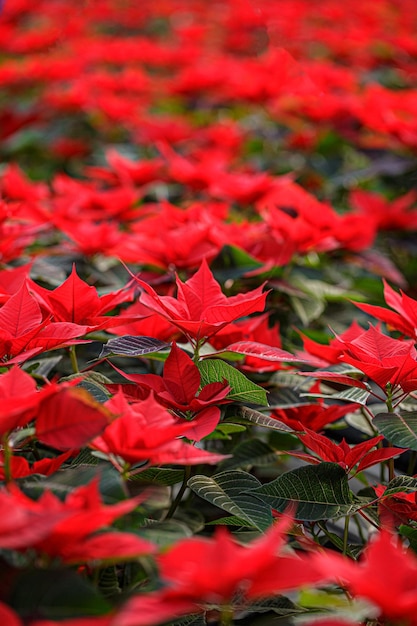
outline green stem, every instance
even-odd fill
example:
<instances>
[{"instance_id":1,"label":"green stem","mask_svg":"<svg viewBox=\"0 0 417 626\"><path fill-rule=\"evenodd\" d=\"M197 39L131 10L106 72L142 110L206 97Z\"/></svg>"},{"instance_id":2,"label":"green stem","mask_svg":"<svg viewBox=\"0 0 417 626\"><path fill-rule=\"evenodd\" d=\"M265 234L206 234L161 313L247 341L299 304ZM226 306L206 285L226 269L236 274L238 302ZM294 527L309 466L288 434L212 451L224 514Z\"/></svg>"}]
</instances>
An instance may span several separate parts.
<instances>
[{"instance_id":1,"label":"green stem","mask_svg":"<svg viewBox=\"0 0 417 626\"><path fill-rule=\"evenodd\" d=\"M69 349L70 358L72 367L74 373L78 373L80 372L77 358L75 345L71 345Z\"/></svg>"},{"instance_id":2,"label":"green stem","mask_svg":"<svg viewBox=\"0 0 417 626\"><path fill-rule=\"evenodd\" d=\"M3 455L4 467L5 483L8 484L13 480L11 467L12 451L11 447L10 447L7 433L3 438Z\"/></svg>"},{"instance_id":3,"label":"green stem","mask_svg":"<svg viewBox=\"0 0 417 626\"><path fill-rule=\"evenodd\" d=\"M227 606L225 606L221 608L221 610L219 624L219 626L231 626L233 623L233 618L234 614L233 607Z\"/></svg>"},{"instance_id":4,"label":"green stem","mask_svg":"<svg viewBox=\"0 0 417 626\"><path fill-rule=\"evenodd\" d=\"M343 555L347 556L348 548L348 541L349 527L350 517L346 515L345 520L343 538Z\"/></svg>"},{"instance_id":5,"label":"green stem","mask_svg":"<svg viewBox=\"0 0 417 626\"><path fill-rule=\"evenodd\" d=\"M407 473L410 477L413 473L413 469L414 470L417 459L417 451L410 451L410 456L407 471Z\"/></svg>"},{"instance_id":6,"label":"green stem","mask_svg":"<svg viewBox=\"0 0 417 626\"><path fill-rule=\"evenodd\" d=\"M191 476L191 466L186 466L184 471L184 475L182 483L177 495L170 507L166 516L166 520L172 518L175 512L181 501L185 491L187 489L187 485L188 481Z\"/></svg>"},{"instance_id":7,"label":"green stem","mask_svg":"<svg viewBox=\"0 0 417 626\"><path fill-rule=\"evenodd\" d=\"M388 412L392 413L393 411L393 399L391 383L389 381L386 385L386 404L388 411Z\"/></svg>"}]
</instances>

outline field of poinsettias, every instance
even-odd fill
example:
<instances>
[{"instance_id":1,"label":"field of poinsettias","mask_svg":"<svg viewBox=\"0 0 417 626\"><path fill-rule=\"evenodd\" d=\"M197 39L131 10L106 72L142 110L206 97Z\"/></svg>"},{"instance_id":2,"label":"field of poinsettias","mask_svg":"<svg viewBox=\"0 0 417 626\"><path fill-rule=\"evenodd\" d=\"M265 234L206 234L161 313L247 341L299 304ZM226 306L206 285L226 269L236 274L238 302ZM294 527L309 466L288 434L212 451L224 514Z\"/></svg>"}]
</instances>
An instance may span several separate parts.
<instances>
[{"instance_id":1,"label":"field of poinsettias","mask_svg":"<svg viewBox=\"0 0 417 626\"><path fill-rule=\"evenodd\" d=\"M6 626L231 626L417 626L417 99L417 5L414 0L317 0L4 0L0 12L0 620Z\"/></svg>"}]
</instances>

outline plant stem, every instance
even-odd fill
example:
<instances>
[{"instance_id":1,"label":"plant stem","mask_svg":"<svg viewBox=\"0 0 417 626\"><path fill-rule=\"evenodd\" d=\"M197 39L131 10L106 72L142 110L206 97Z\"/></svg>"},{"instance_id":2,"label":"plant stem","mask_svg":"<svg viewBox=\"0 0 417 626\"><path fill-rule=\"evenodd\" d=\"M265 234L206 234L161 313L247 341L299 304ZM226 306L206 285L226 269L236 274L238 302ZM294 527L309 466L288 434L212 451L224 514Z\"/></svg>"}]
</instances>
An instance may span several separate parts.
<instances>
[{"instance_id":1,"label":"plant stem","mask_svg":"<svg viewBox=\"0 0 417 626\"><path fill-rule=\"evenodd\" d=\"M9 444L8 435L7 433L3 438L3 449L4 475L6 484L7 484L13 481L11 467L12 451Z\"/></svg>"},{"instance_id":2,"label":"plant stem","mask_svg":"<svg viewBox=\"0 0 417 626\"><path fill-rule=\"evenodd\" d=\"M233 624L233 608L229 606L225 606L221 608L220 620L219 621L219 626L229 626Z\"/></svg>"},{"instance_id":3,"label":"plant stem","mask_svg":"<svg viewBox=\"0 0 417 626\"><path fill-rule=\"evenodd\" d=\"M410 477L413 473L413 469L414 470L417 459L417 451L410 451L410 456L407 471L407 473Z\"/></svg>"},{"instance_id":4,"label":"plant stem","mask_svg":"<svg viewBox=\"0 0 417 626\"><path fill-rule=\"evenodd\" d=\"M347 556L348 546L348 541L349 527L350 517L346 515L345 520L343 538L343 555Z\"/></svg>"},{"instance_id":5,"label":"plant stem","mask_svg":"<svg viewBox=\"0 0 417 626\"><path fill-rule=\"evenodd\" d=\"M71 345L69 349L70 358L72 367L74 373L78 373L80 372L77 358L75 345Z\"/></svg>"},{"instance_id":6,"label":"plant stem","mask_svg":"<svg viewBox=\"0 0 417 626\"><path fill-rule=\"evenodd\" d=\"M186 466L184 471L184 475L182 483L177 495L171 505L169 509L165 519L169 519L173 517L174 514L182 499L184 493L187 487L188 480L191 476L191 466Z\"/></svg>"}]
</instances>

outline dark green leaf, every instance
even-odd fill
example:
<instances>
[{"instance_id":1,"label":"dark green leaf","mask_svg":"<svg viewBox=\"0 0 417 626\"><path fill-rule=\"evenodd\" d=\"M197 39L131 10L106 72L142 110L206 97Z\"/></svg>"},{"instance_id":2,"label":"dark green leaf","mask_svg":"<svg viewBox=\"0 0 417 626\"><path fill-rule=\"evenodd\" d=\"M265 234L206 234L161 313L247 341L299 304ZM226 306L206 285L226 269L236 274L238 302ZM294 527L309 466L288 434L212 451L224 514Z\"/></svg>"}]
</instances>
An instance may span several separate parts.
<instances>
[{"instance_id":1,"label":"dark green leaf","mask_svg":"<svg viewBox=\"0 0 417 626\"><path fill-rule=\"evenodd\" d=\"M221 467L223 471L227 469L250 466L261 466L270 465L276 461L277 457L274 449L259 439L248 439L238 444L232 451L232 457L222 462Z\"/></svg>"},{"instance_id":2,"label":"dark green leaf","mask_svg":"<svg viewBox=\"0 0 417 626\"><path fill-rule=\"evenodd\" d=\"M266 392L263 388L249 380L245 375L229 364L218 359L208 359L201 361L198 365L201 376L201 382L203 386L213 382L223 382L225 379L231 388L227 397L232 400L252 403L267 406L267 399Z\"/></svg>"},{"instance_id":3,"label":"dark green leaf","mask_svg":"<svg viewBox=\"0 0 417 626\"><path fill-rule=\"evenodd\" d=\"M270 507L267 503L263 504L255 497L250 492L256 487L260 486L259 481L252 475L242 471L227 471L216 474L211 477L203 475L198 475L191 478L188 482L188 486L200 497L237 517L247 521L254 527L260 530L264 530L270 526L272 522L272 515Z\"/></svg>"},{"instance_id":4,"label":"dark green leaf","mask_svg":"<svg viewBox=\"0 0 417 626\"><path fill-rule=\"evenodd\" d=\"M143 481L162 485L171 486L180 482L183 480L184 470L180 469L160 468L149 468L133 476L130 480L137 481Z\"/></svg>"},{"instance_id":5,"label":"dark green leaf","mask_svg":"<svg viewBox=\"0 0 417 626\"><path fill-rule=\"evenodd\" d=\"M417 411L409 412L400 411L399 413L381 413L374 417L373 423L379 432L383 434L393 445L417 451Z\"/></svg>"},{"instance_id":6,"label":"dark green leaf","mask_svg":"<svg viewBox=\"0 0 417 626\"><path fill-rule=\"evenodd\" d=\"M100 354L99 358L105 357L109 355L139 356L168 349L170 344L151 337L143 336L139 337L127 335L128 336L119 337L110 340L104 345Z\"/></svg>"},{"instance_id":7,"label":"dark green leaf","mask_svg":"<svg viewBox=\"0 0 417 626\"><path fill-rule=\"evenodd\" d=\"M390 496L400 492L411 493L417 491L417 478L412 477L403 475L396 477L389 482L384 492L383 496Z\"/></svg>"},{"instance_id":8,"label":"dark green leaf","mask_svg":"<svg viewBox=\"0 0 417 626\"><path fill-rule=\"evenodd\" d=\"M11 594L11 605L18 610L22 618L59 619L89 615L99 615L107 612L112 608L94 586L75 571L64 569L39 570L25 572L19 580L18 584Z\"/></svg>"},{"instance_id":9,"label":"dark green leaf","mask_svg":"<svg viewBox=\"0 0 417 626\"><path fill-rule=\"evenodd\" d=\"M337 463L321 463L317 465L301 467L283 474L273 481L253 490L252 493L278 511L285 512L292 503L297 503L297 509L295 515L298 520L317 521L323 519L335 518L350 514L355 510L353 495L350 490L346 473Z\"/></svg>"},{"instance_id":10,"label":"dark green leaf","mask_svg":"<svg viewBox=\"0 0 417 626\"><path fill-rule=\"evenodd\" d=\"M246 420L260 426L271 429L290 433L294 432L292 428L277 419L272 418L260 412L250 408L246 407L239 407L239 415Z\"/></svg>"}]
</instances>

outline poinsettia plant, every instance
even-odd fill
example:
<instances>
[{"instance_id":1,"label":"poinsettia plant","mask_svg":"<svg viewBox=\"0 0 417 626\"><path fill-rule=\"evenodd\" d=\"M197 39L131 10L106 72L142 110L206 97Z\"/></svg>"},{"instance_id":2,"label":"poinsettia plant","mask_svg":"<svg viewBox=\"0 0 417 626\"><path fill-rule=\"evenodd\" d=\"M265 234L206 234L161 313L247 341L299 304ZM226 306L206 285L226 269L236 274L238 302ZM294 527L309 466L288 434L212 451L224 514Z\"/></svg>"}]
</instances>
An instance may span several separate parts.
<instances>
[{"instance_id":1,"label":"poinsettia plant","mask_svg":"<svg viewBox=\"0 0 417 626\"><path fill-rule=\"evenodd\" d=\"M416 88L415 3L410 0L341 3L331 0L317 6L307 0L229 0L209 3L204 0L99 0L74 8L67 0L0 2L0 505L0 620L11 626L261 626L283 620L292 626L417 626L417 299Z\"/></svg>"}]
</instances>

